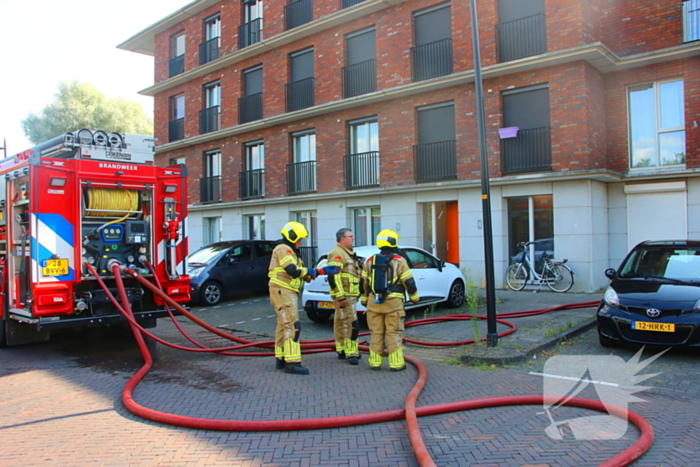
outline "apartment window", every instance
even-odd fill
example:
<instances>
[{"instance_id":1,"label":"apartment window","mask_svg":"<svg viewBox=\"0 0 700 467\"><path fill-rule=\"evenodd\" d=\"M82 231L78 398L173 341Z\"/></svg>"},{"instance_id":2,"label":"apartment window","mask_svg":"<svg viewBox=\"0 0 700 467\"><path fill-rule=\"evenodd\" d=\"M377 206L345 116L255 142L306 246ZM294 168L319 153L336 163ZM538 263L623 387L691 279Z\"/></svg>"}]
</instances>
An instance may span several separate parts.
<instances>
[{"instance_id":1,"label":"apartment window","mask_svg":"<svg viewBox=\"0 0 700 467\"><path fill-rule=\"evenodd\" d=\"M244 2L244 14L243 23L239 28L239 48L243 48L259 42L262 40L263 17L263 0L249 0Z\"/></svg>"},{"instance_id":2,"label":"apartment window","mask_svg":"<svg viewBox=\"0 0 700 467\"><path fill-rule=\"evenodd\" d=\"M418 81L453 73L451 22L451 8L449 3L426 10L414 13L414 22L415 46L411 50L413 80Z\"/></svg>"},{"instance_id":3,"label":"apartment window","mask_svg":"<svg viewBox=\"0 0 700 467\"><path fill-rule=\"evenodd\" d=\"M258 66L243 71L243 91L244 97L239 98L239 124L241 124L262 119L263 111L263 70L262 66Z\"/></svg>"},{"instance_id":4,"label":"apartment window","mask_svg":"<svg viewBox=\"0 0 700 467\"><path fill-rule=\"evenodd\" d=\"M644 84L629 87L629 125L631 161L631 168L642 168L685 164L686 150L685 145L684 84L682 80Z\"/></svg>"},{"instance_id":5,"label":"apartment window","mask_svg":"<svg viewBox=\"0 0 700 467\"><path fill-rule=\"evenodd\" d=\"M682 3L683 25L683 38L684 42L700 40L700 0L687 0Z\"/></svg>"},{"instance_id":6,"label":"apartment window","mask_svg":"<svg viewBox=\"0 0 700 467\"><path fill-rule=\"evenodd\" d=\"M186 164L186 158L185 156L181 156L183 157L171 158L169 160L169 165L171 166L183 164Z\"/></svg>"},{"instance_id":7,"label":"apartment window","mask_svg":"<svg viewBox=\"0 0 700 467\"><path fill-rule=\"evenodd\" d=\"M200 198L202 203L221 202L221 153L218 149L204 153L203 170L203 177L200 186Z\"/></svg>"},{"instance_id":8,"label":"apartment window","mask_svg":"<svg viewBox=\"0 0 700 467\"><path fill-rule=\"evenodd\" d=\"M185 40L186 37L184 33L180 33L171 37L170 42L169 78L175 76L184 72Z\"/></svg>"},{"instance_id":9,"label":"apartment window","mask_svg":"<svg viewBox=\"0 0 700 467\"><path fill-rule=\"evenodd\" d=\"M364 207L360 208L356 208L352 210L353 227L352 227L355 238L355 246L369 246L373 245L376 237L381 230L381 211L379 207Z\"/></svg>"},{"instance_id":10,"label":"apartment window","mask_svg":"<svg viewBox=\"0 0 700 467\"><path fill-rule=\"evenodd\" d=\"M170 110L171 118L169 122L169 142L180 140L184 138L185 103L185 97L184 93L170 98Z\"/></svg>"},{"instance_id":11,"label":"apartment window","mask_svg":"<svg viewBox=\"0 0 700 467\"><path fill-rule=\"evenodd\" d=\"M509 258L515 256L520 250L517 245L521 242L538 241L536 249L540 251L547 251L547 254L554 255L553 195L539 195L537 196L508 197L509 234ZM541 266L537 263L536 267L539 272Z\"/></svg>"},{"instance_id":12,"label":"apartment window","mask_svg":"<svg viewBox=\"0 0 700 467\"><path fill-rule=\"evenodd\" d=\"M261 141L246 143L244 146L245 170L240 175L239 183L241 199L259 198L264 196L264 143Z\"/></svg>"},{"instance_id":13,"label":"apartment window","mask_svg":"<svg viewBox=\"0 0 700 467\"><path fill-rule=\"evenodd\" d=\"M256 214L254 215L249 215L245 216L244 228L245 230L244 234L244 238L254 240L262 240L266 238L265 233L265 215L261 214ZM259 258L262 255L258 255Z\"/></svg>"},{"instance_id":14,"label":"apartment window","mask_svg":"<svg viewBox=\"0 0 700 467\"><path fill-rule=\"evenodd\" d=\"M204 100L205 108L200 111L200 134L216 131L220 129L221 92L221 87L218 81L204 86Z\"/></svg>"},{"instance_id":15,"label":"apartment window","mask_svg":"<svg viewBox=\"0 0 700 467\"><path fill-rule=\"evenodd\" d=\"M200 65L205 64L211 61L215 60L219 57L221 29L221 22L220 17L218 14L204 20L204 42L200 46L199 50L200 56Z\"/></svg>"},{"instance_id":16,"label":"apartment window","mask_svg":"<svg viewBox=\"0 0 700 467\"><path fill-rule=\"evenodd\" d=\"M203 239L205 246L214 243L220 242L222 239L222 224L221 217L204 217L203 234Z\"/></svg>"},{"instance_id":17,"label":"apartment window","mask_svg":"<svg viewBox=\"0 0 700 467\"><path fill-rule=\"evenodd\" d=\"M289 194L294 194L307 193L316 191L316 142L315 133L312 129L308 131L292 134L292 153L293 163L288 165L287 170L287 174L288 190Z\"/></svg>"},{"instance_id":18,"label":"apartment window","mask_svg":"<svg viewBox=\"0 0 700 467\"><path fill-rule=\"evenodd\" d=\"M290 72L291 82L285 85L286 97L286 111L290 112L314 106L314 49L312 48L294 53L289 56L290 64Z\"/></svg>"},{"instance_id":19,"label":"apartment window","mask_svg":"<svg viewBox=\"0 0 700 467\"><path fill-rule=\"evenodd\" d=\"M418 134L418 144L414 147L415 169L415 177L417 182L456 178L456 154L455 111L453 102L444 103L421 107L417 109Z\"/></svg>"},{"instance_id":20,"label":"apartment window","mask_svg":"<svg viewBox=\"0 0 700 467\"><path fill-rule=\"evenodd\" d=\"M376 32L374 28L358 32L346 36L346 59L347 65L343 69L343 97L347 98L376 91Z\"/></svg>"},{"instance_id":21,"label":"apartment window","mask_svg":"<svg viewBox=\"0 0 700 467\"><path fill-rule=\"evenodd\" d=\"M499 23L496 27L497 33L499 63L503 62L546 53L547 49L546 36L545 8L544 0L498 0L498 7Z\"/></svg>"},{"instance_id":22,"label":"apartment window","mask_svg":"<svg viewBox=\"0 0 700 467\"><path fill-rule=\"evenodd\" d=\"M285 30L289 30L307 23L313 20L313 0L290 0L284 9L285 13Z\"/></svg>"},{"instance_id":23,"label":"apartment window","mask_svg":"<svg viewBox=\"0 0 700 467\"><path fill-rule=\"evenodd\" d=\"M378 122L376 116L371 118L363 119L349 122L349 140L350 154L345 156L344 167L344 176L346 189L366 187L379 185L379 147Z\"/></svg>"},{"instance_id":24,"label":"apartment window","mask_svg":"<svg viewBox=\"0 0 700 467\"><path fill-rule=\"evenodd\" d=\"M317 212L315 211L304 211L292 213L291 220L301 223L305 226L308 232L308 237L304 238L301 245L300 252L305 265L312 267L316 264L318 249L318 237L317 216Z\"/></svg>"},{"instance_id":25,"label":"apartment window","mask_svg":"<svg viewBox=\"0 0 700 467\"><path fill-rule=\"evenodd\" d=\"M509 90L502 93L503 117L503 127L518 127L517 137L500 139L503 174L510 174L551 170L551 142L549 85L543 84L524 88Z\"/></svg>"}]
</instances>

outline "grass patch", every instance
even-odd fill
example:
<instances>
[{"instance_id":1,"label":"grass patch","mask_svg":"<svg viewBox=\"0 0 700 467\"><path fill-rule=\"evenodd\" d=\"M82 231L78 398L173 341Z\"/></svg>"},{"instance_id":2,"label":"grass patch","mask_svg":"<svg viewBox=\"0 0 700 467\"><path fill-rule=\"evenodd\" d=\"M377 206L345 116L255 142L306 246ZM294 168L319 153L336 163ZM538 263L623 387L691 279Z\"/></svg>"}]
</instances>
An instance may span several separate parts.
<instances>
[{"instance_id":1,"label":"grass patch","mask_svg":"<svg viewBox=\"0 0 700 467\"><path fill-rule=\"evenodd\" d=\"M448 364L446 365L462 366L462 363L460 359L453 357L446 357L440 360L439 359L439 363Z\"/></svg>"},{"instance_id":2,"label":"grass patch","mask_svg":"<svg viewBox=\"0 0 700 467\"><path fill-rule=\"evenodd\" d=\"M552 329L549 329L544 332L544 337L549 338L564 332L572 328L573 328L574 324L570 321L565 324Z\"/></svg>"}]
</instances>

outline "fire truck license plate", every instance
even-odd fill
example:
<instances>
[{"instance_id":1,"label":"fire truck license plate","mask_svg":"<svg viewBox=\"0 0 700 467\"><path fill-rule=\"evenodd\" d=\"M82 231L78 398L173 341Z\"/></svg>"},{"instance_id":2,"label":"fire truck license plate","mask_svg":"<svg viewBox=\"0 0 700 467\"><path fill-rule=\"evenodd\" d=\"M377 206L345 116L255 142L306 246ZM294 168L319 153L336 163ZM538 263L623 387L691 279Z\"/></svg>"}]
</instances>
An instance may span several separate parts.
<instances>
[{"instance_id":1,"label":"fire truck license plate","mask_svg":"<svg viewBox=\"0 0 700 467\"><path fill-rule=\"evenodd\" d=\"M636 330L650 331L667 332L675 332L675 323L667 323L647 322L637 321L632 323L632 328Z\"/></svg>"},{"instance_id":2,"label":"fire truck license plate","mask_svg":"<svg viewBox=\"0 0 700 467\"><path fill-rule=\"evenodd\" d=\"M48 259L50 260L45 260L44 265L42 268L42 274L46 276L52 276L67 275L69 272L68 259Z\"/></svg>"}]
</instances>

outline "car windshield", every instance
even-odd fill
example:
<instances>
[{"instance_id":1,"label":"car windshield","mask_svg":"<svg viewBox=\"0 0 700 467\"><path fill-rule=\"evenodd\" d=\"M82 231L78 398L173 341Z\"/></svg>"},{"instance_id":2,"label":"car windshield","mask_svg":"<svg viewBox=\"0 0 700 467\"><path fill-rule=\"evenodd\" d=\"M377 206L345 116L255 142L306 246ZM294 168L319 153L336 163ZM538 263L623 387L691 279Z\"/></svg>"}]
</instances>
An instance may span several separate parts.
<instances>
[{"instance_id":1,"label":"car windshield","mask_svg":"<svg viewBox=\"0 0 700 467\"><path fill-rule=\"evenodd\" d=\"M230 244L224 245L218 244L220 245L215 244L203 248L191 254L188 258L188 263L193 264L207 263L211 261L214 257L218 256L222 251L228 250L231 246Z\"/></svg>"},{"instance_id":2,"label":"car windshield","mask_svg":"<svg viewBox=\"0 0 700 467\"><path fill-rule=\"evenodd\" d=\"M620 269L620 277L625 278L637 277L652 278L663 278L672 280L691 281L700 281L700 249L687 247L657 246L649 247L636 249Z\"/></svg>"}]
</instances>

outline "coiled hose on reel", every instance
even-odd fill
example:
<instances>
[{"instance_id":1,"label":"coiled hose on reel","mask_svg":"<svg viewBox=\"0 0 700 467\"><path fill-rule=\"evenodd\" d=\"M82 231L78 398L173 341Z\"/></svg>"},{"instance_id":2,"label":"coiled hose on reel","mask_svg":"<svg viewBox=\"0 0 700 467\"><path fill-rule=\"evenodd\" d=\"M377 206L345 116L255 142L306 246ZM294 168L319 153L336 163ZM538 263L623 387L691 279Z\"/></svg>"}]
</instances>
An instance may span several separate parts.
<instances>
[{"instance_id":1,"label":"coiled hose on reel","mask_svg":"<svg viewBox=\"0 0 700 467\"><path fill-rule=\"evenodd\" d=\"M88 188L86 191L87 202L85 215L91 217L108 217L118 215L127 217L139 208L139 195L138 191L112 188Z\"/></svg>"}]
</instances>

